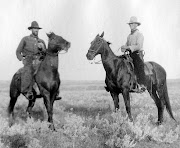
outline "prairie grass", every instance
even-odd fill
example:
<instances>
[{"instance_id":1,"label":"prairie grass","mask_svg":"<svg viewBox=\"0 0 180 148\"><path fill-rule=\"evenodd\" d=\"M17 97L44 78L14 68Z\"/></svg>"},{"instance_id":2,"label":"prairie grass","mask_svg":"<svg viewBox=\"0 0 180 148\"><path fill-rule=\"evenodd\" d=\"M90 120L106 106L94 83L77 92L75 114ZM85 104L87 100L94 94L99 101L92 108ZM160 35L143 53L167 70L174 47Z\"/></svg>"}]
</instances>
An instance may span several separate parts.
<instances>
[{"instance_id":1,"label":"prairie grass","mask_svg":"<svg viewBox=\"0 0 180 148\"><path fill-rule=\"evenodd\" d=\"M109 93L106 92L103 87L104 83L100 81L86 82L77 82L67 81L61 84L61 95L63 99L54 103L54 122L57 132L52 132L48 127L46 110L42 99L37 100L32 113L33 118L29 119L25 113L28 102L23 96L20 96L15 107L14 114L15 112L15 124L11 127L8 126L8 120L6 111L9 101L8 90L9 92L9 82L1 82L0 91L0 138L0 147L5 148L5 147L14 148L61 148L124 148L128 147L143 148L170 148L180 148L180 137L179 139L180 131L179 127L180 115L180 100L179 102L180 94L179 90L180 88L180 81L172 81L168 81L168 88L172 109L175 117L178 123L175 123L169 116L165 110L164 115L164 123L160 126L156 126L157 116L157 109L153 101L150 97L148 93L140 94L131 94L131 101L132 113L134 120L133 122L129 122L125 109L124 102L122 96L119 97L120 103L120 110L113 112L114 106L112 99Z\"/></svg>"}]
</instances>

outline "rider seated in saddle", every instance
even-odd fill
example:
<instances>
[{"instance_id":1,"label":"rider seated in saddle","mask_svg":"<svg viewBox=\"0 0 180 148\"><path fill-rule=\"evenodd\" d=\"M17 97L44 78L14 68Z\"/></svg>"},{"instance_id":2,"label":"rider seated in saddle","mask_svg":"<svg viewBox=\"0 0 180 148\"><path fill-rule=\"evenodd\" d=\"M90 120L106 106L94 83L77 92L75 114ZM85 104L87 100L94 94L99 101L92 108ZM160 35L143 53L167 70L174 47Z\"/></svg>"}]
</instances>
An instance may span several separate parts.
<instances>
[{"instance_id":1,"label":"rider seated in saddle","mask_svg":"<svg viewBox=\"0 0 180 148\"><path fill-rule=\"evenodd\" d=\"M144 68L144 63L142 51L143 51L143 44L144 38L142 32L141 34L137 28L137 27L142 24L136 20L138 19L134 16L133 15L130 19L129 23L126 24L129 24L131 31L132 32L128 35L126 44L122 46L121 47L121 51L124 52L128 50L130 50L132 52L131 57L133 59L134 69L135 74L137 78L137 82L136 82L138 87L137 88L138 90L136 91L143 91L147 88L144 86L146 83Z\"/></svg>"},{"instance_id":2,"label":"rider seated in saddle","mask_svg":"<svg viewBox=\"0 0 180 148\"><path fill-rule=\"evenodd\" d=\"M28 29L31 30L32 34L28 36L23 37L19 44L18 49L17 47L16 53L18 60L23 62L24 66L22 71L23 71L21 75L21 92L29 99L31 99L33 94L32 89L33 91L34 79L34 72L36 71L41 60L40 59L41 53L46 51L46 46L44 41L38 37L38 33L39 29L41 29L36 21L33 21Z\"/></svg>"}]
</instances>

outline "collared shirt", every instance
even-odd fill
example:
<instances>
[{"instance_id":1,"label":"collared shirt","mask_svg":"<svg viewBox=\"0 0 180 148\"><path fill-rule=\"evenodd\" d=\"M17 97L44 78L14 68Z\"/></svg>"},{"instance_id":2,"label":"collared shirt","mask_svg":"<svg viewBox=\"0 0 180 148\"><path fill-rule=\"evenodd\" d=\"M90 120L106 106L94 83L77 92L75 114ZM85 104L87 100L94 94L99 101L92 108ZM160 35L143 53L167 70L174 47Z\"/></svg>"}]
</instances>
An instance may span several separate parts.
<instances>
[{"instance_id":1,"label":"collared shirt","mask_svg":"<svg viewBox=\"0 0 180 148\"><path fill-rule=\"evenodd\" d=\"M128 47L130 48L132 52L139 50L142 50L143 48L144 37L142 33L139 32L139 30L137 30L135 31L130 34L129 35L127 38L126 46L130 46Z\"/></svg>"},{"instance_id":2,"label":"collared shirt","mask_svg":"<svg viewBox=\"0 0 180 148\"><path fill-rule=\"evenodd\" d=\"M32 55L34 55L38 53L39 51L38 47L38 43L40 43L40 42L44 44L46 50L45 42L41 39L40 39L37 37L31 34L31 35L23 37L19 44L18 49L17 47L16 54L17 58L21 61L23 58L23 56Z\"/></svg>"}]
</instances>

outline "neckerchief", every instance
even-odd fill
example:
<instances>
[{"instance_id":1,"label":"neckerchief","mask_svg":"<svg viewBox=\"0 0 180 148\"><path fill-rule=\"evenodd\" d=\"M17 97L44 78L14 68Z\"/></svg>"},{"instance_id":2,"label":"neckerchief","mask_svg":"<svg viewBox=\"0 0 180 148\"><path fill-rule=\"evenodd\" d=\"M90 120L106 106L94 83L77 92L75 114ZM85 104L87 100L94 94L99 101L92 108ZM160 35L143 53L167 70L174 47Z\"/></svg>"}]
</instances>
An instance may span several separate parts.
<instances>
[{"instance_id":1,"label":"neckerchief","mask_svg":"<svg viewBox=\"0 0 180 148\"><path fill-rule=\"evenodd\" d=\"M133 32L135 32L139 29L134 29L136 30L131 30L131 35L135 33Z\"/></svg>"}]
</instances>

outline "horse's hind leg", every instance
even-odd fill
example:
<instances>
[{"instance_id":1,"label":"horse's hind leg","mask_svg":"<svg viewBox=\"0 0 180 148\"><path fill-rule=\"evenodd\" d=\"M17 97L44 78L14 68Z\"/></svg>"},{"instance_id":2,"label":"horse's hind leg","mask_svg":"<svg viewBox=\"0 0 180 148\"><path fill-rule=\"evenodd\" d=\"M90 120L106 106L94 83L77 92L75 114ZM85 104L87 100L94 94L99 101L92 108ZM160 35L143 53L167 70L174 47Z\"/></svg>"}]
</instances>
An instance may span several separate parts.
<instances>
[{"instance_id":1,"label":"horse's hind leg","mask_svg":"<svg viewBox=\"0 0 180 148\"><path fill-rule=\"evenodd\" d=\"M152 94L148 88L148 90L153 100L154 100L158 110L158 119L157 123L158 125L162 123L163 121L163 117L164 107L164 105L165 107L164 102L161 98L161 94L158 93L158 96L157 94L157 90L155 85L153 85L152 88Z\"/></svg>"},{"instance_id":2,"label":"horse's hind leg","mask_svg":"<svg viewBox=\"0 0 180 148\"><path fill-rule=\"evenodd\" d=\"M18 97L20 94L20 92L16 89L14 89L10 88L10 101L8 107L9 121L9 126L12 126L14 118L14 112L13 114L14 107Z\"/></svg>"}]
</instances>

